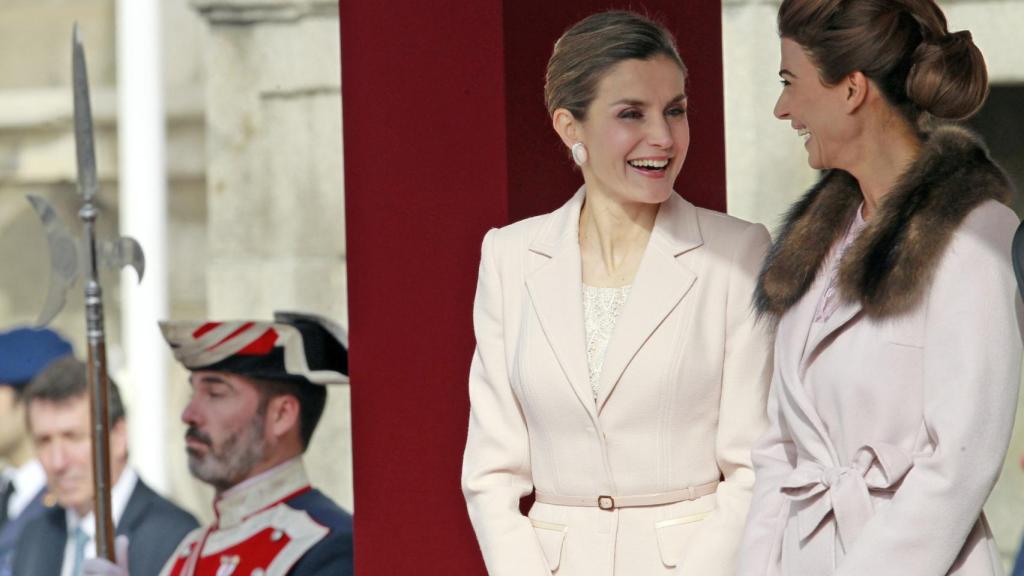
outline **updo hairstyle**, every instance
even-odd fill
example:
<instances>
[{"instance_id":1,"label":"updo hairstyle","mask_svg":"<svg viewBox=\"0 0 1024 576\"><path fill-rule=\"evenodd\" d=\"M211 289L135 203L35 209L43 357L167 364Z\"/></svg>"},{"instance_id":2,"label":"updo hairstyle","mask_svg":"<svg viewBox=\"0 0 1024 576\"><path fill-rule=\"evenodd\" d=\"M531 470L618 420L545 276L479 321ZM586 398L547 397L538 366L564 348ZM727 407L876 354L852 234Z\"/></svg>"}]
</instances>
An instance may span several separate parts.
<instances>
[{"instance_id":1,"label":"updo hairstyle","mask_svg":"<svg viewBox=\"0 0 1024 576\"><path fill-rule=\"evenodd\" d=\"M544 93L549 116L560 108L565 108L578 120L585 120L587 111L596 94L597 85L601 79L615 64L630 59L647 60L659 55L666 56L680 67L685 77L686 69L670 33L661 25L641 15L626 11L608 11L589 16L574 25L558 39L548 63Z\"/></svg>"},{"instance_id":2,"label":"updo hairstyle","mask_svg":"<svg viewBox=\"0 0 1024 576\"><path fill-rule=\"evenodd\" d=\"M912 122L916 122L924 111L938 118L958 120L973 116L988 96L988 78L985 62L969 31L948 32L946 18L933 0L783 0L778 17L779 34L800 44L815 64L824 83L833 86L851 72L860 71L877 85L887 100Z\"/></svg>"}]
</instances>

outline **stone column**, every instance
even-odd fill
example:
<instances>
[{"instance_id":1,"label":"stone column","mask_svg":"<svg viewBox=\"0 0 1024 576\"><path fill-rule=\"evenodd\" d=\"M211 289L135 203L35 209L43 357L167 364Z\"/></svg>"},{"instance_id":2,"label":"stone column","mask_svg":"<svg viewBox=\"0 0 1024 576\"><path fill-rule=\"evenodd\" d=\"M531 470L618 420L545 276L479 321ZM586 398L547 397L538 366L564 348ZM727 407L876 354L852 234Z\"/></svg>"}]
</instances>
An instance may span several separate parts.
<instances>
[{"instance_id":1,"label":"stone column","mask_svg":"<svg viewBox=\"0 0 1024 576\"><path fill-rule=\"evenodd\" d=\"M726 129L727 191L729 213L747 220L764 223L773 233L783 212L816 179L816 172L808 168L802 141L788 123L773 117L773 108L781 90L778 74L780 61L780 46L776 28L776 15L781 0L723 0L723 57Z\"/></svg>"},{"instance_id":2,"label":"stone column","mask_svg":"<svg viewBox=\"0 0 1024 576\"><path fill-rule=\"evenodd\" d=\"M208 316L215 319L270 318L274 310L298 310L323 314L347 326L346 262L341 131L340 46L337 2L333 0L193 0L192 6L207 22L205 42L208 256L206 287ZM313 483L347 509L353 509L348 387L331 387L326 411L305 458Z\"/></svg>"}]
</instances>

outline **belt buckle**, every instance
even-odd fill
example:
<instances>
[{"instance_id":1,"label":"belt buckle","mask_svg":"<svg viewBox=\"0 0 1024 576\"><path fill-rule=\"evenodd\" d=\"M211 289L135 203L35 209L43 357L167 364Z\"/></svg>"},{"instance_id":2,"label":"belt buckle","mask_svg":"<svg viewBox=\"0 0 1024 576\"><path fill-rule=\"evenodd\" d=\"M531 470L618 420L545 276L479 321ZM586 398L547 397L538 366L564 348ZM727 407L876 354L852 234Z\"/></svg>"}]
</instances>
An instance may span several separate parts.
<instances>
[{"instance_id":1,"label":"belt buckle","mask_svg":"<svg viewBox=\"0 0 1024 576\"><path fill-rule=\"evenodd\" d=\"M610 511L615 509L615 501L613 497L609 495L602 495L598 497L597 502L598 508L602 510Z\"/></svg>"}]
</instances>

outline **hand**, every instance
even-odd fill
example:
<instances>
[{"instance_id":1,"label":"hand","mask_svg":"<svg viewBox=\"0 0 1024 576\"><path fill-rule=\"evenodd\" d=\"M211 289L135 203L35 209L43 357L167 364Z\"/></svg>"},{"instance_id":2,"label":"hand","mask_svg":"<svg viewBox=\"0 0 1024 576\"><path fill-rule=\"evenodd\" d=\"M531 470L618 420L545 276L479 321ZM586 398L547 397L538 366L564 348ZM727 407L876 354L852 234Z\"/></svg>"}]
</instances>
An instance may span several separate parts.
<instances>
[{"instance_id":1,"label":"hand","mask_svg":"<svg viewBox=\"0 0 1024 576\"><path fill-rule=\"evenodd\" d=\"M118 535L115 540L115 556L117 563L115 564L104 558L91 558L84 561L82 572L82 576L129 576L128 565L128 549L129 541L127 535Z\"/></svg>"}]
</instances>

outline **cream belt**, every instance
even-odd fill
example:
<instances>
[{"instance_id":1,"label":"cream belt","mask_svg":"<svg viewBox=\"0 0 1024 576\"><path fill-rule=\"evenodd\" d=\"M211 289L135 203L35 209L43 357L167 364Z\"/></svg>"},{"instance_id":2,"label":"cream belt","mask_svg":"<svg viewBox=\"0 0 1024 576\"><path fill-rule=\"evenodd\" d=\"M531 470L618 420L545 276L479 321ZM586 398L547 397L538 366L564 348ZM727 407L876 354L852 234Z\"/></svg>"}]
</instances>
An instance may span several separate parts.
<instances>
[{"instance_id":1,"label":"cream belt","mask_svg":"<svg viewBox=\"0 0 1024 576\"><path fill-rule=\"evenodd\" d=\"M543 493L538 491L535 495L535 501L546 504L566 506L587 507L597 507L603 510L613 510L617 508L651 506L662 505L692 500L715 493L719 482L713 481L708 483L677 490L639 495L614 496L610 495L588 496L568 496Z\"/></svg>"}]
</instances>

